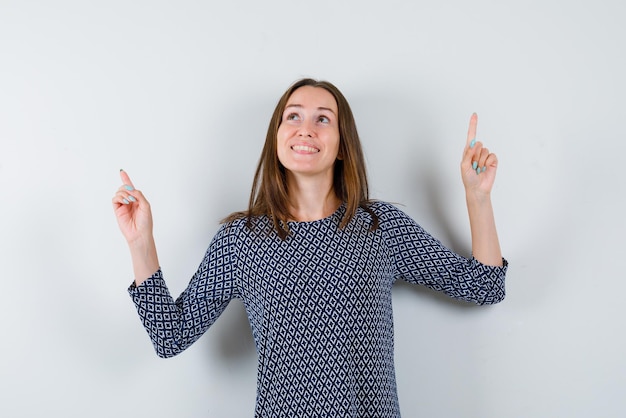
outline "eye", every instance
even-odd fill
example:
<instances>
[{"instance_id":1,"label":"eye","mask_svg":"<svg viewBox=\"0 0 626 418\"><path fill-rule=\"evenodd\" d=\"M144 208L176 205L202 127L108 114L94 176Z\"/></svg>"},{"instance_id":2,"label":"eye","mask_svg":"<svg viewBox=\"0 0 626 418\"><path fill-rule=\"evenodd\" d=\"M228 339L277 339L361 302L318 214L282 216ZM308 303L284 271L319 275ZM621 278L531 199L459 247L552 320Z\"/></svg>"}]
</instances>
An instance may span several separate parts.
<instances>
[{"instance_id":1,"label":"eye","mask_svg":"<svg viewBox=\"0 0 626 418\"><path fill-rule=\"evenodd\" d=\"M296 121L300 120L300 116L296 113L290 113L285 116L285 120L290 121Z\"/></svg>"},{"instance_id":2,"label":"eye","mask_svg":"<svg viewBox=\"0 0 626 418\"><path fill-rule=\"evenodd\" d=\"M330 123L330 119L326 116L322 115L318 117L318 122L326 124Z\"/></svg>"}]
</instances>

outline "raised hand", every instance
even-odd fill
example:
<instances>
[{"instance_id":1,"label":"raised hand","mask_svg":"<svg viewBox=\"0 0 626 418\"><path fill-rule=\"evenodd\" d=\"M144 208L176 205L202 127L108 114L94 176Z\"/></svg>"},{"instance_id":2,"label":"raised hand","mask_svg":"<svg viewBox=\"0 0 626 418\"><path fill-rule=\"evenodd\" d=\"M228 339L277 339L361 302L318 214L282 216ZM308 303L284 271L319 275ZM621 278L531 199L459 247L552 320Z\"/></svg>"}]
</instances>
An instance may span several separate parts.
<instances>
[{"instance_id":1,"label":"raised hand","mask_svg":"<svg viewBox=\"0 0 626 418\"><path fill-rule=\"evenodd\" d=\"M123 184L116 192L112 200L113 207L121 232L130 244L139 238L152 235L153 222L150 205L144 196L140 191L135 189L133 184L128 175L125 171L121 170L120 175Z\"/></svg>"},{"instance_id":2,"label":"raised hand","mask_svg":"<svg viewBox=\"0 0 626 418\"><path fill-rule=\"evenodd\" d=\"M476 112L471 117L468 132L467 139L461 163L461 172L463 183L467 192L489 195L493 186L497 169L498 161L495 154L490 153L488 149L484 147L482 142L476 140L477 121L478 119Z\"/></svg>"},{"instance_id":3,"label":"raised hand","mask_svg":"<svg viewBox=\"0 0 626 418\"><path fill-rule=\"evenodd\" d=\"M466 193L466 197L472 240L472 254L476 259L484 264L502 267L503 263L495 222L491 200L491 192L495 178L498 162L496 155L489 152L481 142L476 141L477 116L475 113L471 116L467 139L461 163L461 174Z\"/></svg>"},{"instance_id":4,"label":"raised hand","mask_svg":"<svg viewBox=\"0 0 626 418\"><path fill-rule=\"evenodd\" d=\"M120 170L121 179L123 183L112 198L112 204L119 227L129 245L135 276L135 283L138 285L153 274L159 267L154 240L152 233L153 223L150 205L142 193L135 189L126 171Z\"/></svg>"}]
</instances>

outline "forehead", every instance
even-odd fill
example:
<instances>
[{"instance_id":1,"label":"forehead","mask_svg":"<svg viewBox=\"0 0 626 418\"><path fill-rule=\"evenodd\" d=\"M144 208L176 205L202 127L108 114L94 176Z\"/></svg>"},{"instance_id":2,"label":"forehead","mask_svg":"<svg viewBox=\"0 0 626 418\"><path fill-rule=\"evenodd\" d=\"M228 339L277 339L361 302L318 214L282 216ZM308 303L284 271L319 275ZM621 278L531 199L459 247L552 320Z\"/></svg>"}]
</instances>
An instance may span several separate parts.
<instances>
[{"instance_id":1,"label":"forehead","mask_svg":"<svg viewBox=\"0 0 626 418\"><path fill-rule=\"evenodd\" d=\"M305 107L322 108L327 108L332 110L337 114L337 103L333 95L325 89L321 87L303 86L294 91L288 99L286 106L297 105Z\"/></svg>"}]
</instances>

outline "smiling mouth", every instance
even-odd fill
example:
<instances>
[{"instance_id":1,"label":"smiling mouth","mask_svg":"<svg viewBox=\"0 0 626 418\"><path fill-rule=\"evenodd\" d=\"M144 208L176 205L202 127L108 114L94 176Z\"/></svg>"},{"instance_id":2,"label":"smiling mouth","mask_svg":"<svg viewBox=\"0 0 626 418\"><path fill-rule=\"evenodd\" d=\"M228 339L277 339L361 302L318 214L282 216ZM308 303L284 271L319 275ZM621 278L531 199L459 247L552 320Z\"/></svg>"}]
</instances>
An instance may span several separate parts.
<instances>
[{"instance_id":1,"label":"smiling mouth","mask_svg":"<svg viewBox=\"0 0 626 418\"><path fill-rule=\"evenodd\" d=\"M304 145L295 145L291 147L291 149L298 152L317 153L321 150L318 149L310 146Z\"/></svg>"}]
</instances>

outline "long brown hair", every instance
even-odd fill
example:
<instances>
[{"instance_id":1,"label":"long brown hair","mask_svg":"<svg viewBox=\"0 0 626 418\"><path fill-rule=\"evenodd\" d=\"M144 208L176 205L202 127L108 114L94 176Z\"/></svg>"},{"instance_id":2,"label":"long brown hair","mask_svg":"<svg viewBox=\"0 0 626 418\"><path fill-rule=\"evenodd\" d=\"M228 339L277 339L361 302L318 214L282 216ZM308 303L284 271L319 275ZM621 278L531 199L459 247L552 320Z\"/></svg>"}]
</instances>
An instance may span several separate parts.
<instances>
[{"instance_id":1,"label":"long brown hair","mask_svg":"<svg viewBox=\"0 0 626 418\"><path fill-rule=\"evenodd\" d=\"M335 161L333 185L335 194L346 204L346 211L340 223L339 228L345 227L355 215L359 206L369 213L373 220L371 231L378 227L378 218L369 208L369 196L365 162L359 137L351 108L340 90L329 82L306 78L298 81L291 85L279 100L269 124L264 147L262 151L253 181L248 210L231 214L222 221L226 222L246 217L251 228L251 217L266 215L272 220L275 230L281 239L285 239L289 233L287 221L292 218L288 208L289 199L285 169L278 159L277 150L277 133L282 121L284 110L291 95L300 87L309 86L322 88L332 94L337 103L340 140L338 155L342 158Z\"/></svg>"}]
</instances>

